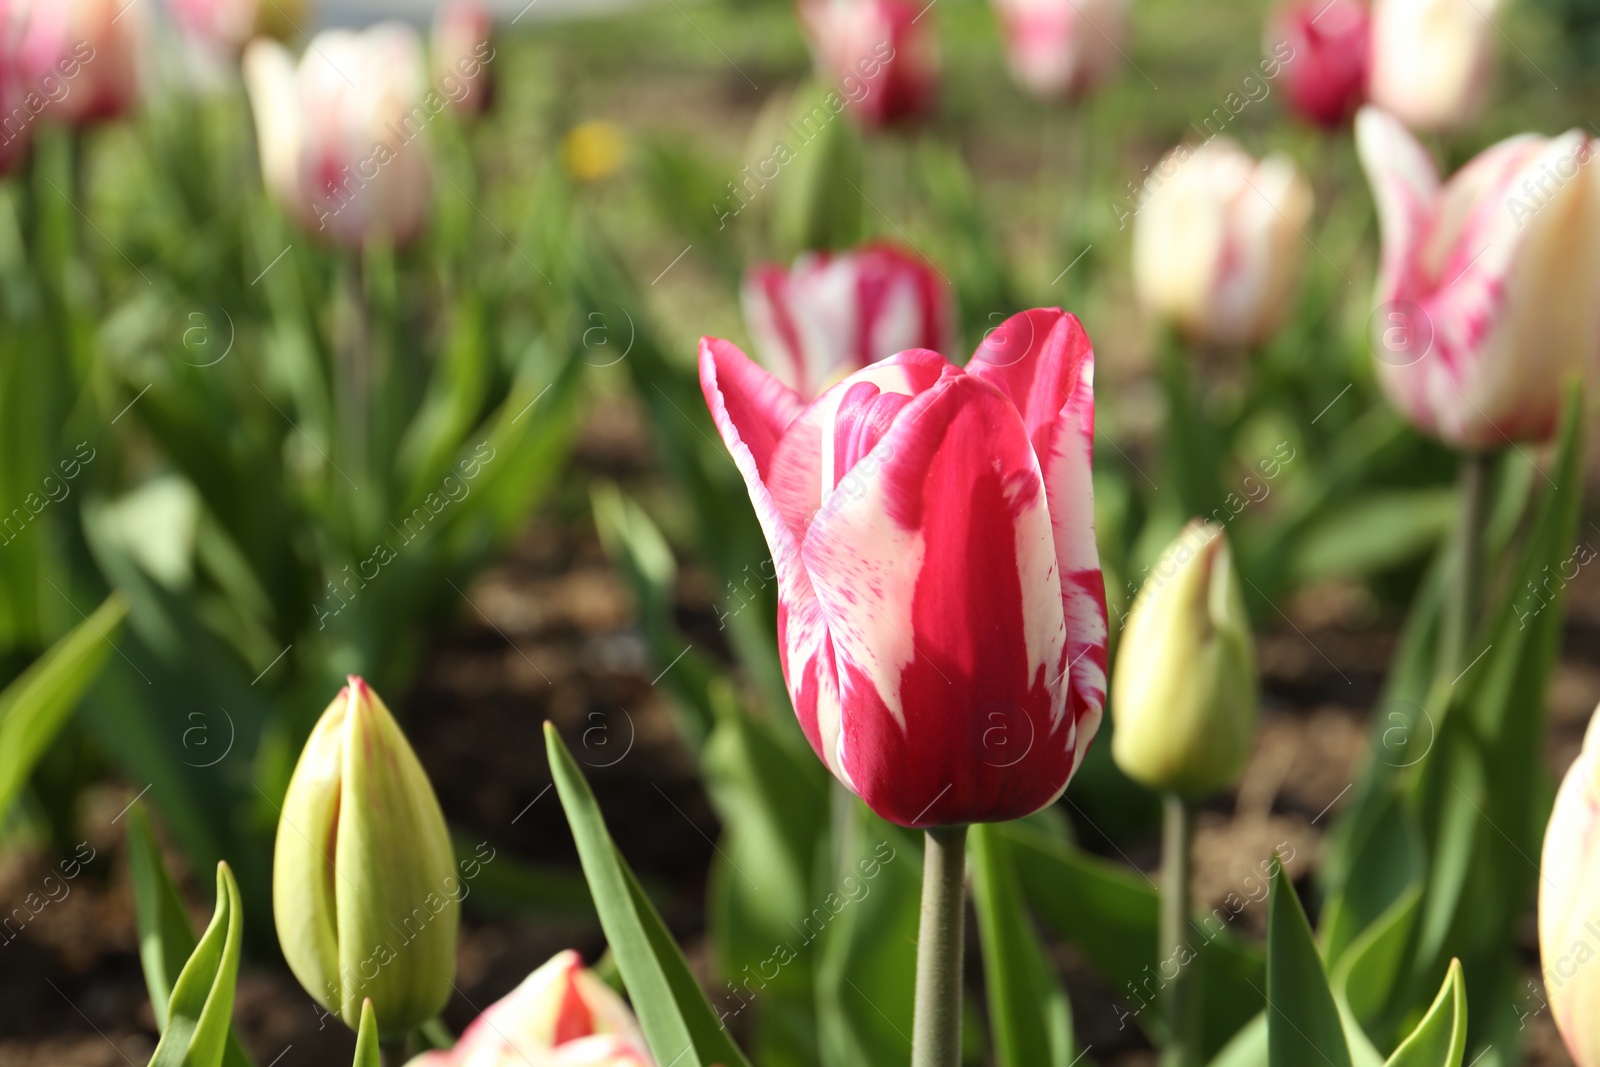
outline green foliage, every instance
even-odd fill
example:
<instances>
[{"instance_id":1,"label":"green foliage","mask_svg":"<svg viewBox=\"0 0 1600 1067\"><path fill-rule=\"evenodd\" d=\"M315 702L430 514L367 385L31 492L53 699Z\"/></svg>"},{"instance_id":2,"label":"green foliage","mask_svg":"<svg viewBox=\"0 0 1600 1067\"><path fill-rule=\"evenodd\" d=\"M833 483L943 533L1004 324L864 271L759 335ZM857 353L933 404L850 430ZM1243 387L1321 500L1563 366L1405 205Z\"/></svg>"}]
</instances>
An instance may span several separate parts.
<instances>
[{"instance_id":1,"label":"green foliage","mask_svg":"<svg viewBox=\"0 0 1600 1067\"><path fill-rule=\"evenodd\" d=\"M173 984L167 1001L163 1033L150 1062L151 1067L222 1067L228 1042L239 962L243 922L238 887L226 863L218 864L216 913Z\"/></svg>"}]
</instances>

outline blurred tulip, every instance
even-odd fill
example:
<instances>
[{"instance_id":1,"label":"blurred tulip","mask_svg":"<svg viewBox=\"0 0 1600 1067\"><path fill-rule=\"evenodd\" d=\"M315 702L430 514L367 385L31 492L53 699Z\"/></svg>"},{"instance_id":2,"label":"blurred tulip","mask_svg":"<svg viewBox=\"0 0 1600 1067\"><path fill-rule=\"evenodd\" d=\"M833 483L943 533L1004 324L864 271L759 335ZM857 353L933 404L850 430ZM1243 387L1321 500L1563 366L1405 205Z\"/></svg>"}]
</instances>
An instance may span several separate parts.
<instances>
[{"instance_id":1,"label":"blurred tulip","mask_svg":"<svg viewBox=\"0 0 1600 1067\"><path fill-rule=\"evenodd\" d=\"M1122 59L1122 48L1128 32L1128 0L992 0L1005 36L1009 64L1015 79L1031 94L1042 97L1079 97L1095 88L1107 79Z\"/></svg>"},{"instance_id":2,"label":"blurred tulip","mask_svg":"<svg viewBox=\"0 0 1600 1067\"><path fill-rule=\"evenodd\" d=\"M1370 15L1364 0L1291 0L1273 11L1266 26L1266 50L1273 56L1280 45L1289 47L1291 57L1280 66L1290 109L1312 122L1332 129L1350 120L1365 98L1367 88L1370 30Z\"/></svg>"},{"instance_id":3,"label":"blurred tulip","mask_svg":"<svg viewBox=\"0 0 1600 1067\"><path fill-rule=\"evenodd\" d=\"M1147 197L1134 221L1133 264L1135 288L1144 306L1174 321L1185 333L1212 344L1235 346L1257 343L1271 334L1285 316L1296 286L1305 246L1303 230L1310 218L1313 198L1309 183L1291 159L1276 154L1258 162L1227 138L1217 138L1195 148L1181 145L1160 162L1146 181Z\"/></svg>"},{"instance_id":4,"label":"blurred tulip","mask_svg":"<svg viewBox=\"0 0 1600 1067\"><path fill-rule=\"evenodd\" d=\"M1590 166L1594 150L1587 134L1576 129L1554 138L1520 134L1487 149L1443 184L1429 154L1395 118L1369 106L1356 118L1357 147L1374 191L1381 227L1382 253L1371 334L1377 375L1391 401L1422 429L1461 449L1482 450L1521 440L1543 441L1556 427L1564 382L1591 373L1600 348L1600 173Z\"/></svg>"},{"instance_id":5,"label":"blurred tulip","mask_svg":"<svg viewBox=\"0 0 1600 1067\"><path fill-rule=\"evenodd\" d=\"M741 290L746 323L755 341L755 352L768 371L807 401L839 379L867 365L907 349L922 348L950 354L955 343L954 300L947 285L929 264L889 245L870 244L845 253L810 252L800 255L788 269L776 264L760 264L747 271Z\"/></svg>"},{"instance_id":6,"label":"blurred tulip","mask_svg":"<svg viewBox=\"0 0 1600 1067\"><path fill-rule=\"evenodd\" d=\"M1112 757L1125 774L1153 789L1198 798L1230 785L1242 771L1250 754L1257 713L1257 685L1251 629L1227 539L1221 527L1197 518L1190 523L1151 569L1136 598L1123 634L1112 684Z\"/></svg>"},{"instance_id":7,"label":"blurred tulip","mask_svg":"<svg viewBox=\"0 0 1600 1067\"><path fill-rule=\"evenodd\" d=\"M166 0L168 9L180 29L190 38L215 51L235 55L254 37L263 35L286 39L299 33L301 23L307 21L307 0Z\"/></svg>"},{"instance_id":8,"label":"blurred tulip","mask_svg":"<svg viewBox=\"0 0 1600 1067\"><path fill-rule=\"evenodd\" d=\"M591 182L602 180L619 171L627 156L627 135L619 125L603 120L591 120L574 126L563 138L561 145L561 158L569 174L580 181Z\"/></svg>"},{"instance_id":9,"label":"blurred tulip","mask_svg":"<svg viewBox=\"0 0 1600 1067\"><path fill-rule=\"evenodd\" d=\"M494 23L491 13L485 5L477 0L453 0L439 10L433 25L431 52L436 89L464 114L475 115L486 111L493 101L494 80L488 66L496 56L492 41Z\"/></svg>"},{"instance_id":10,"label":"blurred tulip","mask_svg":"<svg viewBox=\"0 0 1600 1067\"><path fill-rule=\"evenodd\" d=\"M443 97L430 93L425 101L421 42L413 28L389 21L361 31L330 30L317 35L298 65L278 42L258 38L249 45L244 56L245 77L254 113L264 182L271 197L303 228L336 243L354 247L375 236L402 243L416 236L426 223L432 200L431 165L423 138L427 124L445 107Z\"/></svg>"},{"instance_id":11,"label":"blurred tulip","mask_svg":"<svg viewBox=\"0 0 1600 1067\"><path fill-rule=\"evenodd\" d=\"M48 121L77 126L120 118L133 110L141 96L140 64L147 37L146 6L118 0L22 0L14 6L12 29L25 23L18 66L26 85L47 95L50 101L43 114ZM52 94L47 87L52 80L61 86L60 94Z\"/></svg>"},{"instance_id":12,"label":"blurred tulip","mask_svg":"<svg viewBox=\"0 0 1600 1067\"><path fill-rule=\"evenodd\" d=\"M452 1049L428 1052L411 1061L408 1067L650 1067L655 1066L632 1013L617 994L583 966L578 953L569 950L561 952L527 977L516 989L491 1006L472 1022Z\"/></svg>"},{"instance_id":13,"label":"blurred tulip","mask_svg":"<svg viewBox=\"0 0 1600 1067\"><path fill-rule=\"evenodd\" d=\"M837 83L848 108L864 125L876 127L921 117L933 109L937 87L938 69L930 27L920 21L928 6L914 0L798 0L801 20L809 38L819 71Z\"/></svg>"},{"instance_id":14,"label":"blurred tulip","mask_svg":"<svg viewBox=\"0 0 1600 1067\"><path fill-rule=\"evenodd\" d=\"M788 688L805 736L832 772L882 817L905 826L924 827L1018 818L1051 803L1062 793L1098 727L1103 702L1107 631L1103 585L1092 525L1093 353L1078 319L1047 308L1018 314L992 330L964 370L934 352L913 348L855 372L809 403L726 341L704 338L700 348L700 381L715 422L745 481L776 564L780 650Z\"/></svg>"},{"instance_id":15,"label":"blurred tulip","mask_svg":"<svg viewBox=\"0 0 1600 1067\"><path fill-rule=\"evenodd\" d=\"M1371 61L1368 92L1372 102L1395 115L1413 128L1428 130L1459 128L1471 122L1483 109L1491 82L1499 33L1494 21L1499 0L1375 0L1372 18Z\"/></svg>"},{"instance_id":16,"label":"blurred tulip","mask_svg":"<svg viewBox=\"0 0 1600 1067\"><path fill-rule=\"evenodd\" d=\"M1593 1009L1600 998L1600 851L1600 721L1599 708L1588 725L1580 755L1565 774L1557 794L1544 837L1541 860L1538 911L1539 943L1546 995L1554 1021L1576 1066L1600 1066L1600 1014Z\"/></svg>"},{"instance_id":17,"label":"blurred tulip","mask_svg":"<svg viewBox=\"0 0 1600 1067\"><path fill-rule=\"evenodd\" d=\"M300 755L282 805L274 850L273 911L283 956L306 991L355 1029L363 998L371 998L386 1035L401 1035L434 1017L450 997L454 973L460 899L465 895L445 821L426 773L386 706L361 678L352 676L318 721Z\"/></svg>"}]
</instances>

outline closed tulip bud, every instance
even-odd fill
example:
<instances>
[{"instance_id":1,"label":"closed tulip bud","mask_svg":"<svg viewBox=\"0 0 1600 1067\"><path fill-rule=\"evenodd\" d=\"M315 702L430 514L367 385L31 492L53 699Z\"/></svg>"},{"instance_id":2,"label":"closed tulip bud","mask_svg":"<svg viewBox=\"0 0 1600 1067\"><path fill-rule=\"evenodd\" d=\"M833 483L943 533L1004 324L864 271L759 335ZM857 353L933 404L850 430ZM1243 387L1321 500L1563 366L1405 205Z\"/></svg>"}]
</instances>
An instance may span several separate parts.
<instances>
[{"instance_id":1,"label":"closed tulip bud","mask_svg":"<svg viewBox=\"0 0 1600 1067\"><path fill-rule=\"evenodd\" d=\"M1594 1008L1600 1001L1600 875L1600 785L1600 712L1598 708L1588 727L1581 752L1564 777L1558 791L1545 834L1541 860L1538 911L1539 940L1546 995L1554 1021L1577 1067L1600 1066L1600 1016Z\"/></svg>"},{"instance_id":2,"label":"closed tulip bud","mask_svg":"<svg viewBox=\"0 0 1600 1067\"><path fill-rule=\"evenodd\" d=\"M1242 771L1249 756L1257 711L1257 680L1249 621L1226 537L1221 527L1198 519L1191 522L1150 571L1129 613L1112 682L1113 758L1126 775L1151 788L1197 798L1230 785Z\"/></svg>"},{"instance_id":3,"label":"closed tulip bud","mask_svg":"<svg viewBox=\"0 0 1600 1067\"><path fill-rule=\"evenodd\" d=\"M908 349L919 348L948 353L953 349L955 330L954 299L946 282L923 260L885 244L870 244L845 253L802 253L788 269L778 264L760 264L747 272L741 290L746 323L755 341L755 352L770 373L808 402L839 379L867 365Z\"/></svg>"},{"instance_id":4,"label":"closed tulip bud","mask_svg":"<svg viewBox=\"0 0 1600 1067\"><path fill-rule=\"evenodd\" d=\"M1008 62L1014 78L1030 94L1046 98L1079 98L1101 84L1111 75L1122 60L1129 19L1128 0L992 0L1005 38Z\"/></svg>"},{"instance_id":5,"label":"closed tulip bud","mask_svg":"<svg viewBox=\"0 0 1600 1067\"><path fill-rule=\"evenodd\" d=\"M17 70L37 100L47 100L39 112L41 120L76 126L117 119L131 112L140 101L142 52L147 40L147 6L116 0L21 0L10 14L8 30L21 35Z\"/></svg>"},{"instance_id":6,"label":"closed tulip bud","mask_svg":"<svg viewBox=\"0 0 1600 1067\"><path fill-rule=\"evenodd\" d=\"M1064 791L1098 726L1103 702L1107 632L1103 583L1094 536L1090 463L1093 434L1092 349L1078 319L1053 308L1014 315L992 331L964 369L927 349L911 349L856 371L809 403L726 341L704 338L700 348L700 381L714 420L743 477L776 564L779 645L787 686L804 734L834 775L883 818L911 828L1015 819L1052 803Z\"/></svg>"},{"instance_id":7,"label":"closed tulip bud","mask_svg":"<svg viewBox=\"0 0 1600 1067\"><path fill-rule=\"evenodd\" d=\"M1284 318L1296 286L1306 244L1303 232L1311 214L1313 197L1308 182L1292 160L1276 154L1258 162L1227 138L1216 138L1196 148L1181 145L1160 162L1146 181L1146 198L1135 219L1133 258L1134 285L1142 303L1199 341L1224 346L1250 345L1267 338Z\"/></svg>"},{"instance_id":8,"label":"closed tulip bud","mask_svg":"<svg viewBox=\"0 0 1600 1067\"><path fill-rule=\"evenodd\" d=\"M477 115L487 110L494 96L494 80L488 65L496 54L491 40L495 22L487 6L477 0L454 0L440 9L433 24L431 54L434 76L434 88L464 114Z\"/></svg>"},{"instance_id":9,"label":"closed tulip bud","mask_svg":"<svg viewBox=\"0 0 1600 1067\"><path fill-rule=\"evenodd\" d=\"M926 14L926 6L916 0L799 0L799 14L813 51L819 73L837 84L840 108L851 113L865 126L878 127L920 118L933 110L938 80L938 66L929 20L919 17Z\"/></svg>"},{"instance_id":10,"label":"closed tulip bud","mask_svg":"<svg viewBox=\"0 0 1600 1067\"><path fill-rule=\"evenodd\" d=\"M428 777L386 706L362 679L352 676L318 721L299 758L283 802L276 837L273 876L274 916L284 957L304 989L353 1028L358 1024L362 999L371 998L386 1036L403 1034L435 1016L451 995L462 887L446 825Z\"/></svg>"},{"instance_id":11,"label":"closed tulip bud","mask_svg":"<svg viewBox=\"0 0 1600 1067\"><path fill-rule=\"evenodd\" d=\"M470 1024L452 1049L428 1052L410 1062L411 1067L656 1067L629 1007L604 982L583 967L579 954L569 950L556 955Z\"/></svg>"},{"instance_id":12,"label":"closed tulip bud","mask_svg":"<svg viewBox=\"0 0 1600 1067\"><path fill-rule=\"evenodd\" d=\"M1517 135L1487 149L1444 183L1427 151L1394 117L1369 106L1357 117L1357 146L1377 203L1382 242L1372 339L1377 377L1389 398L1418 427L1461 449L1480 450L1549 438L1558 422L1563 386L1570 378L1589 375L1600 347L1600 171L1593 166L1594 143L1577 129L1555 138Z\"/></svg>"},{"instance_id":13,"label":"closed tulip bud","mask_svg":"<svg viewBox=\"0 0 1600 1067\"><path fill-rule=\"evenodd\" d=\"M1342 125L1353 116L1366 97L1369 62L1370 16L1365 0L1291 0L1270 15L1266 32L1266 51L1270 61L1278 62L1288 107L1314 124L1333 129Z\"/></svg>"},{"instance_id":14,"label":"closed tulip bud","mask_svg":"<svg viewBox=\"0 0 1600 1067\"><path fill-rule=\"evenodd\" d=\"M403 243L415 237L426 223L432 203L432 169L424 138L432 113L424 101L424 69L420 39L412 27L389 21L360 31L328 30L315 37L298 66L283 45L264 38L251 42L244 54L245 78L255 118L263 179L269 194L302 228L333 243L356 248L371 238Z\"/></svg>"},{"instance_id":15,"label":"closed tulip bud","mask_svg":"<svg viewBox=\"0 0 1600 1067\"><path fill-rule=\"evenodd\" d=\"M1371 61L1368 90L1372 102L1395 115L1413 128L1428 130L1459 128L1469 124L1482 110L1487 100L1500 33L1494 21L1499 0L1375 0L1372 18Z\"/></svg>"}]
</instances>

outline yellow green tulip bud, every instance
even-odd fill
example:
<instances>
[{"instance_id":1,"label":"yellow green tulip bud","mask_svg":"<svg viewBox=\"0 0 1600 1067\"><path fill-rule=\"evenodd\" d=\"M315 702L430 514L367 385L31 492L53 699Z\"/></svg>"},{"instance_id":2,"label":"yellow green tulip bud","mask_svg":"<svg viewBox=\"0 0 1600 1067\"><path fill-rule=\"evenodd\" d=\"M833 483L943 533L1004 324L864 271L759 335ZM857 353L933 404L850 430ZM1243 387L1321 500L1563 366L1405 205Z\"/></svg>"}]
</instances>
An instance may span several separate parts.
<instances>
[{"instance_id":1,"label":"yellow green tulip bud","mask_svg":"<svg viewBox=\"0 0 1600 1067\"><path fill-rule=\"evenodd\" d=\"M318 721L301 754L285 796L276 837L273 878L274 916L282 949L293 973L310 994L354 1029L359 1024L363 1000L370 997L386 1036L403 1034L435 1016L451 994L462 887L443 815L425 772L388 708L362 679L352 676Z\"/></svg>"},{"instance_id":2,"label":"yellow green tulip bud","mask_svg":"<svg viewBox=\"0 0 1600 1067\"><path fill-rule=\"evenodd\" d=\"M1236 779L1248 759L1257 712L1257 679L1249 621L1226 537L1220 526L1194 519L1150 571L1135 600L1122 639L1112 684L1113 758L1126 775L1154 789L1198 797L1227 786Z\"/></svg>"}]
</instances>

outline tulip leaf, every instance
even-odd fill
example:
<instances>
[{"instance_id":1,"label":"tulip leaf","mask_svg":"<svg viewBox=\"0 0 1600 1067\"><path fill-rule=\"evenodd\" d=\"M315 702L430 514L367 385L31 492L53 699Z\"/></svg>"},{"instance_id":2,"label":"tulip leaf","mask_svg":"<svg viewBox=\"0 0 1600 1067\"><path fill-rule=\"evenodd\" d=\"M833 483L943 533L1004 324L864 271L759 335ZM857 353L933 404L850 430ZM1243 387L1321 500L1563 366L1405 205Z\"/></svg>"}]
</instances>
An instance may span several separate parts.
<instances>
[{"instance_id":1,"label":"tulip leaf","mask_svg":"<svg viewBox=\"0 0 1600 1067\"><path fill-rule=\"evenodd\" d=\"M1360 576L1389 568L1418 557L1444 540L1457 516L1457 493L1452 489L1419 490L1405 489L1370 493L1353 501L1345 501L1304 532L1290 561L1290 582L1302 584L1335 577Z\"/></svg>"},{"instance_id":2,"label":"tulip leaf","mask_svg":"<svg viewBox=\"0 0 1600 1067\"><path fill-rule=\"evenodd\" d=\"M353 1060L353 1067L383 1067L380 1048L379 1029L376 1013L370 998L364 998L360 1013L356 1047Z\"/></svg>"},{"instance_id":3,"label":"tulip leaf","mask_svg":"<svg viewBox=\"0 0 1600 1067\"><path fill-rule=\"evenodd\" d=\"M126 837L141 962L153 1011L160 1027L164 1029L173 984L198 943L187 911L163 861L143 804L135 803L125 816L128 822ZM252 1067L253 1061L231 1026L222 1063L226 1067Z\"/></svg>"},{"instance_id":4,"label":"tulip leaf","mask_svg":"<svg viewBox=\"0 0 1600 1067\"><path fill-rule=\"evenodd\" d=\"M748 1062L720 1024L674 941L614 845L593 794L573 758L552 725L545 726L550 765L604 932L647 1040L657 1061L691 1067L748 1067Z\"/></svg>"},{"instance_id":5,"label":"tulip leaf","mask_svg":"<svg viewBox=\"0 0 1600 1067\"><path fill-rule=\"evenodd\" d=\"M1465 982L1459 960L1452 960L1446 979L1426 1016L1386 1062L1385 1067L1461 1067L1465 1056L1467 1039L1467 1007Z\"/></svg>"},{"instance_id":6,"label":"tulip leaf","mask_svg":"<svg viewBox=\"0 0 1600 1067\"><path fill-rule=\"evenodd\" d=\"M1016 879L1010 843L992 824L975 825L970 832L974 900L983 957L990 1019L999 1067L1067 1067L1072 1062L1074 1043L1070 1003L1043 950Z\"/></svg>"},{"instance_id":7,"label":"tulip leaf","mask_svg":"<svg viewBox=\"0 0 1600 1067\"><path fill-rule=\"evenodd\" d=\"M1376 1024L1397 1005L1393 992L1406 974L1407 950L1411 945L1422 895L1422 884L1418 882L1412 886L1353 942L1332 970L1331 983L1336 999L1363 1028L1382 1032Z\"/></svg>"},{"instance_id":8,"label":"tulip leaf","mask_svg":"<svg viewBox=\"0 0 1600 1067\"><path fill-rule=\"evenodd\" d=\"M218 863L217 905L212 920L174 982L168 1002L166 1023L149 1067L221 1067L229 1033L239 962L243 919L237 885L227 863Z\"/></svg>"},{"instance_id":9,"label":"tulip leaf","mask_svg":"<svg viewBox=\"0 0 1600 1067\"><path fill-rule=\"evenodd\" d=\"M1330 1067L1351 1067L1351 1057L1339 1012L1330 988L1304 911L1282 865L1278 863L1269 897L1267 963L1268 1067L1298 1067L1325 1063Z\"/></svg>"},{"instance_id":10,"label":"tulip leaf","mask_svg":"<svg viewBox=\"0 0 1600 1067\"><path fill-rule=\"evenodd\" d=\"M112 641L128 608L126 600L114 593L96 611L63 637L0 692L0 817L7 813L37 764L88 687L94 682L113 647Z\"/></svg>"}]
</instances>

